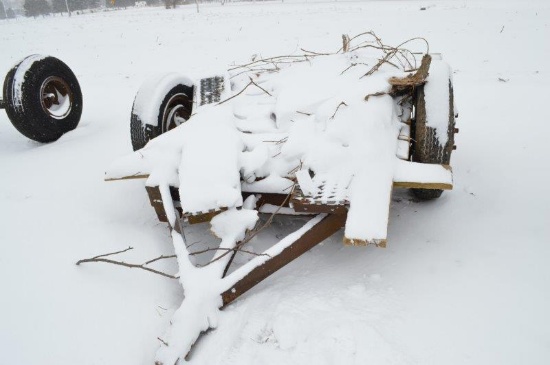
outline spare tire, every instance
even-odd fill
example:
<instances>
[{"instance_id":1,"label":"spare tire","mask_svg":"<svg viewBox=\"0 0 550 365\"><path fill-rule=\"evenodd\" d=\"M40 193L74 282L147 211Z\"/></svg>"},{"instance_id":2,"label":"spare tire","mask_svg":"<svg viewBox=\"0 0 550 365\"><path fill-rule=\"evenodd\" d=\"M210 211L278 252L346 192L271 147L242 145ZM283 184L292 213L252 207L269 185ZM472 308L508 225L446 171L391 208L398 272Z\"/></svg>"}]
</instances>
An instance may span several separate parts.
<instances>
[{"instance_id":1,"label":"spare tire","mask_svg":"<svg viewBox=\"0 0 550 365\"><path fill-rule=\"evenodd\" d=\"M178 126L188 120L191 115L193 103L193 84L191 80L174 73L170 73L152 78L148 80L141 86L136 95L132 109L130 126L131 142L134 151L142 148L152 139Z\"/></svg>"},{"instance_id":2,"label":"spare tire","mask_svg":"<svg viewBox=\"0 0 550 365\"><path fill-rule=\"evenodd\" d=\"M455 118L453 89L451 69L445 62L432 59L426 84L417 88L414 97L415 114L413 128L412 158L413 162L449 165L454 144ZM437 189L412 189L413 194L419 199L428 200L440 197L444 191Z\"/></svg>"},{"instance_id":3,"label":"spare tire","mask_svg":"<svg viewBox=\"0 0 550 365\"><path fill-rule=\"evenodd\" d=\"M76 128L80 120L83 105L81 89L76 77L69 67L59 59L50 56L30 55L20 62L9 71L4 81L3 90L4 101L7 115L16 129L30 139L44 143L55 141L64 134Z\"/></svg>"}]
</instances>

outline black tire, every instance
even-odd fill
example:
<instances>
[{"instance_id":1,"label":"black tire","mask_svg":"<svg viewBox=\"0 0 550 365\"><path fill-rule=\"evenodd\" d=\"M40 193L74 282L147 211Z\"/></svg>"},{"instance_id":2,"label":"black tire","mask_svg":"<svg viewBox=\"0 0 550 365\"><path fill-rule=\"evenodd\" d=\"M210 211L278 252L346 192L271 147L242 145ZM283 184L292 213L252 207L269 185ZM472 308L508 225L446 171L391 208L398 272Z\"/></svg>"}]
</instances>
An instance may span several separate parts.
<instances>
[{"instance_id":1,"label":"black tire","mask_svg":"<svg viewBox=\"0 0 550 365\"><path fill-rule=\"evenodd\" d=\"M132 108L130 130L132 147L134 151L143 148L152 139L176 127L182 123L188 120L191 114L193 102L193 87L182 84L175 84L162 98L162 100L153 100L159 94L157 89L149 87L151 85L145 85L138 91ZM145 100L155 106L155 111L158 111L153 120L148 120L140 115L139 111L141 107L138 103L139 100ZM158 87L162 88L163 84L159 83Z\"/></svg>"},{"instance_id":2,"label":"black tire","mask_svg":"<svg viewBox=\"0 0 550 365\"><path fill-rule=\"evenodd\" d=\"M26 58L11 69L6 76L3 87L3 93L6 112L10 120L16 129L25 136L33 140L44 143L56 141L64 134L76 128L80 120L83 104L81 89L76 77L69 67L59 59L48 56L31 55Z\"/></svg>"},{"instance_id":3,"label":"black tire","mask_svg":"<svg viewBox=\"0 0 550 365\"><path fill-rule=\"evenodd\" d=\"M414 98L415 112L415 116L412 131L413 131L412 158L413 162L449 165L454 143L455 120L454 107L453 85L451 79L439 81L442 82L447 82L449 88L447 142L443 146L439 141L437 137L435 128L427 126L427 117L424 86L420 86L416 90ZM434 189L411 189L412 193L418 198L424 200L429 200L439 198L442 194L444 190Z\"/></svg>"}]
</instances>

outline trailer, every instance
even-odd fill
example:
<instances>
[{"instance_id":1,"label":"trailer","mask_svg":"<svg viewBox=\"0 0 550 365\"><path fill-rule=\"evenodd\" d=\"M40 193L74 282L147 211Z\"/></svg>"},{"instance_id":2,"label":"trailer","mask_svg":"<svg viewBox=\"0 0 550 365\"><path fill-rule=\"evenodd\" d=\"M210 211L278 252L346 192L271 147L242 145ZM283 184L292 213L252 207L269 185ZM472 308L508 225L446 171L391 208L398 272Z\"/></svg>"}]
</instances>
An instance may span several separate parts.
<instances>
[{"instance_id":1,"label":"trailer","mask_svg":"<svg viewBox=\"0 0 550 365\"><path fill-rule=\"evenodd\" d=\"M131 141L135 151L114 161L105 174L106 181L146 179L145 188L158 219L169 225L179 268L179 278L185 294L184 301L176 313L157 353L157 364L171 364L185 358L201 334L216 326L218 312L275 272L342 229L344 245L386 247L388 218L392 191L397 188L411 189L415 199L434 199L453 187L450 159L454 146L456 112L453 97L452 71L439 55L425 53L420 57L399 47L386 47L371 31L352 38L344 35L342 47L335 53L306 52L302 54L250 60L247 64L230 67L227 72L195 81L179 74L169 74L147 81L137 93L131 116ZM311 217L303 226L276 242L264 252L247 252L247 243L260 236L273 217L281 214ZM212 254L204 265L198 265L184 231L191 225L210 221L210 229L219 242L207 251ZM235 255L244 253L250 256L243 264L235 264ZM262 223L258 219L258 214L268 214Z\"/></svg>"}]
</instances>

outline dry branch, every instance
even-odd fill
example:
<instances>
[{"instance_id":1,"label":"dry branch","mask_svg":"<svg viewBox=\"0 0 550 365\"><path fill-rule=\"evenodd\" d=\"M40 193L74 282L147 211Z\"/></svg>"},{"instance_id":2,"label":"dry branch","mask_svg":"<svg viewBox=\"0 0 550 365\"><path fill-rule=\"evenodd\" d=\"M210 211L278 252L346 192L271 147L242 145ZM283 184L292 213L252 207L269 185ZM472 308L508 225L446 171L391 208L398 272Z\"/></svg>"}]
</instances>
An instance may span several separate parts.
<instances>
[{"instance_id":1,"label":"dry branch","mask_svg":"<svg viewBox=\"0 0 550 365\"><path fill-rule=\"evenodd\" d=\"M234 98L235 98L244 92L248 87L252 85L252 81L250 81L242 90L230 97L218 103L217 105L220 105Z\"/></svg>"},{"instance_id":2,"label":"dry branch","mask_svg":"<svg viewBox=\"0 0 550 365\"><path fill-rule=\"evenodd\" d=\"M380 96L389 94L386 92L377 92L375 93L369 94L363 99L366 101L368 101L370 97L375 96Z\"/></svg>"},{"instance_id":3,"label":"dry branch","mask_svg":"<svg viewBox=\"0 0 550 365\"><path fill-rule=\"evenodd\" d=\"M253 85L257 87L270 96L272 96L272 94L271 94L266 90L259 85L255 82L253 80L251 77L249 77L250 81Z\"/></svg>"},{"instance_id":4,"label":"dry branch","mask_svg":"<svg viewBox=\"0 0 550 365\"><path fill-rule=\"evenodd\" d=\"M336 109L334 113L330 118L330 119L334 119L338 111L342 105L344 106L348 106L345 102L341 101L343 102L340 102Z\"/></svg>"},{"instance_id":5,"label":"dry branch","mask_svg":"<svg viewBox=\"0 0 550 365\"><path fill-rule=\"evenodd\" d=\"M343 34L342 37L343 46L342 47L342 51L345 53L349 51L350 43L350 38L347 34Z\"/></svg>"},{"instance_id":6,"label":"dry branch","mask_svg":"<svg viewBox=\"0 0 550 365\"><path fill-rule=\"evenodd\" d=\"M224 270L223 275L225 277L234 258L237 252L242 249L242 247L260 233L264 229L271 225L275 215L286 205L294 191L295 185L294 183L291 187L292 188L289 194L285 198L280 206L272 213L268 219L263 225L248 232L248 235L232 249L227 251L207 264L208 265L220 259L226 255L233 251L233 253L226 266Z\"/></svg>"},{"instance_id":7,"label":"dry branch","mask_svg":"<svg viewBox=\"0 0 550 365\"><path fill-rule=\"evenodd\" d=\"M122 266L129 268L136 268L140 269L156 274L173 279L178 279L178 276L171 275L155 269L145 266L151 263L164 259L170 258L174 258L176 255L172 255L166 256L162 255L156 258L149 260L142 264L134 264L110 259L106 259L105 257L114 255L126 252L133 249L133 247L128 247L127 249L115 252L100 255L92 257L93 258L82 259L76 262L76 265L79 265L83 263L94 262L100 262L107 263L115 265Z\"/></svg>"},{"instance_id":8,"label":"dry branch","mask_svg":"<svg viewBox=\"0 0 550 365\"><path fill-rule=\"evenodd\" d=\"M259 254L255 252L242 249L230 248L222 248L219 247L215 248L210 248L192 252L189 253L190 256L202 254L207 252L216 251L232 251L241 252L249 254L256 256L266 256L271 257L271 256L265 253L263 253Z\"/></svg>"}]
</instances>

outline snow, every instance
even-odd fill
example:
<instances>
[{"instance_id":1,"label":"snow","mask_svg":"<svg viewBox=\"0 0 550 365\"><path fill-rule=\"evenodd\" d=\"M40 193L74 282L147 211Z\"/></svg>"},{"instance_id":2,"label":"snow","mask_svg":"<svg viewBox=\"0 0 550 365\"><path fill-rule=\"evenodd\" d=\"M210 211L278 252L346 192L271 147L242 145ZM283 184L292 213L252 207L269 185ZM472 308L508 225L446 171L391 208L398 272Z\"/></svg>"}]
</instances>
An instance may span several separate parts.
<instances>
[{"instance_id":1,"label":"snow","mask_svg":"<svg viewBox=\"0 0 550 365\"><path fill-rule=\"evenodd\" d=\"M211 223L213 233L221 239L220 248L225 250L218 251L213 258L218 259L203 268L195 267L189 260L189 253L184 240L180 234L173 230L172 237L177 258L180 269L180 282L184 290L185 299L172 318L170 328L164 336L163 344L156 353L156 364L175 364L180 357L188 352L200 333L212 328L216 328L219 314L219 309L222 305L220 293L225 290L221 283L221 276L230 256L226 250L235 247L236 242L243 239L246 231L253 229L258 219L258 213L253 210L240 210L232 209L215 216ZM164 203L166 211L172 210L170 199Z\"/></svg>"},{"instance_id":2,"label":"snow","mask_svg":"<svg viewBox=\"0 0 550 365\"><path fill-rule=\"evenodd\" d=\"M186 123L182 125L181 142L182 149L179 167L179 183L180 199L183 209L187 212L193 213L204 212L222 207L237 207L242 205L242 199L240 187L240 157L243 145L236 128L227 119L228 114L224 107L211 107L200 112Z\"/></svg>"},{"instance_id":3,"label":"snow","mask_svg":"<svg viewBox=\"0 0 550 365\"><path fill-rule=\"evenodd\" d=\"M189 122L167 134L178 134L178 138L166 138L150 144L136 161L146 165L152 176L158 165L162 170L179 171L179 194L184 212L191 214L241 206L239 177L243 180L243 191L285 193L297 167L302 167L325 180L317 179L319 184L344 179L347 185L327 191L331 195L347 195L350 206L345 232L346 238L369 242L386 239L389 205L394 177L394 166L399 158L397 144L399 132L407 126L399 122L410 109L410 105L385 94L390 91L390 78L398 76L404 78L407 74L396 66L383 64L374 73L370 72L386 54L380 49L365 51L360 45L374 42L370 34L367 39L355 36L349 52L326 55L300 55L266 61L258 60L251 65L231 68L226 80L231 79L234 95L219 103L196 109ZM180 166L165 167L167 161L174 161L173 156L165 156L157 151L181 154ZM296 177L307 185L302 186L302 192L313 197L314 190L302 174ZM144 173L145 168L139 165L127 175L134 176ZM158 185L168 185L174 178L168 173L166 181L156 179ZM274 132L262 133L264 126L273 124ZM116 169L108 171L108 176L121 175ZM147 161L151 154L158 162ZM419 169L417 176L429 169ZM418 164L412 164L408 169L413 170ZM422 182L429 177L419 176ZM167 148L164 143L170 144L174 148ZM162 95L156 95L159 101L163 99ZM152 185L151 177L146 184Z\"/></svg>"},{"instance_id":4,"label":"snow","mask_svg":"<svg viewBox=\"0 0 550 365\"><path fill-rule=\"evenodd\" d=\"M550 357L548 324L550 235L548 194L536 186L548 179L549 152L546 134L546 89L550 78L547 69L550 8L546 1L394 1L293 3L288 0L283 3L250 3L202 4L199 15L193 5L171 10L148 8L73 16L0 21L0 75L5 75L18 60L35 53L55 55L71 67L81 83L86 105L80 126L53 144L41 145L27 140L12 127L4 112L0 112L0 288L0 350L3 362L17 364L152 364L175 310L184 299L179 282L147 273L106 265L74 266L75 260L134 246L123 259L139 263L162 254L173 255L173 243L165 224L159 223L140 181L103 182L105 167L117 157L130 152L129 115L136 92L147 76L171 70L186 75L223 70L226 64L246 62L254 52L264 57L295 52L301 47L332 52L342 33L355 34L372 28L390 45L420 34L430 40L430 52L439 51L453 68L455 97L460 107L458 146L452 157L454 189L433 202L417 203L405 192L395 189L389 214L388 249L341 246L342 231L276 273L218 314L217 328L200 339L189 361L196 364L520 364L548 364ZM278 217L266 239L249 242L260 253L281 235L296 231L309 217ZM187 238L193 249L205 248L204 227L191 227ZM173 274L179 269L176 261L166 260L157 266Z\"/></svg>"}]
</instances>

